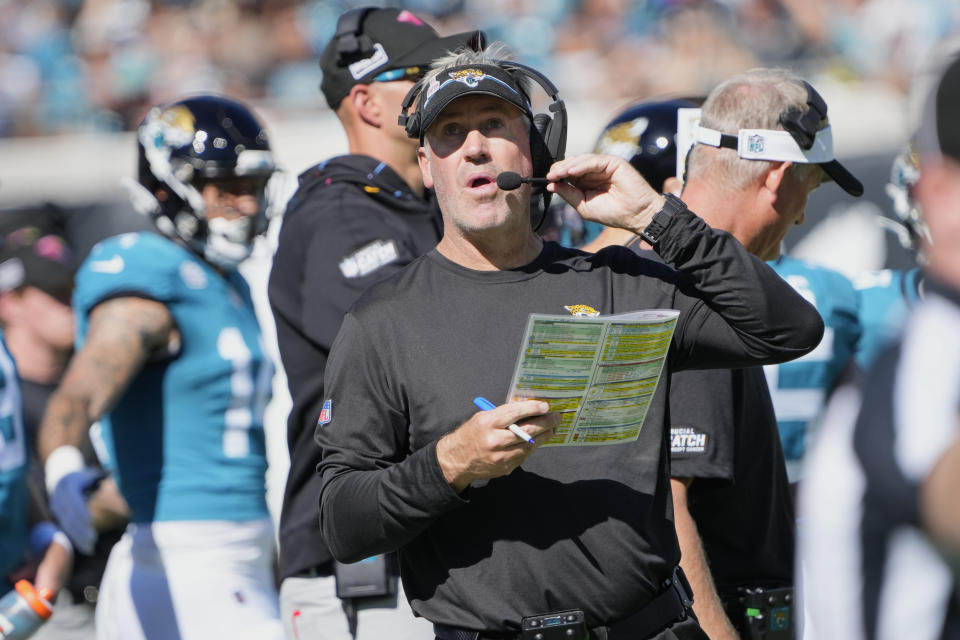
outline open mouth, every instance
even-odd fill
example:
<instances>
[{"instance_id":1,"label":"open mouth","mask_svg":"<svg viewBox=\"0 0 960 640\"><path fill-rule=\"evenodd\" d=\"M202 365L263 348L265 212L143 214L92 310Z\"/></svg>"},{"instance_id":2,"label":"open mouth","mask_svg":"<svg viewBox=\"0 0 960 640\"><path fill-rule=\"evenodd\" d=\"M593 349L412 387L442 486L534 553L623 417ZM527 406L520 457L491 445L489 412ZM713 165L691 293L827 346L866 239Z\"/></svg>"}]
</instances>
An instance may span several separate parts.
<instances>
[{"instance_id":1,"label":"open mouth","mask_svg":"<svg viewBox=\"0 0 960 640\"><path fill-rule=\"evenodd\" d=\"M488 177L479 176L474 178L470 180L468 184L469 188L477 188L485 186L492 183L494 181Z\"/></svg>"}]
</instances>

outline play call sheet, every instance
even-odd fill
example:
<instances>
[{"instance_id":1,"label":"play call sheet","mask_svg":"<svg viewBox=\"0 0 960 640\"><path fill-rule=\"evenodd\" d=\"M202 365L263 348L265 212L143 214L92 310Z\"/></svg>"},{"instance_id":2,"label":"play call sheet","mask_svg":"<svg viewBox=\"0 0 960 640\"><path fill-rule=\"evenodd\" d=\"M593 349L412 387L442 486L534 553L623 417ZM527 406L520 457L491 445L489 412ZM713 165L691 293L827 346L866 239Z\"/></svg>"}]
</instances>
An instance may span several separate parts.
<instances>
[{"instance_id":1,"label":"play call sheet","mask_svg":"<svg viewBox=\"0 0 960 640\"><path fill-rule=\"evenodd\" d=\"M560 411L563 416L554 436L544 446L612 444L637 440L661 375L679 311L656 309L606 316L582 317L530 314L509 393L509 399L537 398L548 402L552 411Z\"/></svg>"}]
</instances>

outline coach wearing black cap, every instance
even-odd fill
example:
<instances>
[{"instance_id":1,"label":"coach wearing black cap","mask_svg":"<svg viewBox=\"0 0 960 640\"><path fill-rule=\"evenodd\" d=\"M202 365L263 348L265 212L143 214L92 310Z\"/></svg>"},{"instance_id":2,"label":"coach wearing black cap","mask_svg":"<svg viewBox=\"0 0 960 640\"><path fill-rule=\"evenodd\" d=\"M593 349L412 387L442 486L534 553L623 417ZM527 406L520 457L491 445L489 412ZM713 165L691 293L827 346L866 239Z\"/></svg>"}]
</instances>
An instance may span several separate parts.
<instances>
[{"instance_id":1,"label":"coach wearing black cap","mask_svg":"<svg viewBox=\"0 0 960 640\"><path fill-rule=\"evenodd\" d=\"M322 450L321 528L336 558L348 562L398 548L403 584L413 610L433 623L437 638L463 640L533 638L685 639L706 638L689 611L691 596L677 566L679 554L671 513L668 453L664 423L669 371L679 368L757 364L796 357L815 347L824 329L818 314L784 281L728 234L712 230L676 197L658 195L624 160L610 156L585 155L552 163L562 146L553 137L564 110L556 98L548 114L531 111L529 86L552 86L534 71L503 60L500 49L467 52L435 61L404 118L408 135L423 142L417 154L426 185L435 189L444 220L444 235L435 249L368 290L345 316L327 367L324 410L315 433ZM680 314L665 368L636 441L608 445L542 447L560 420L545 401L519 400L476 413L472 400L480 395L501 404L506 398L530 313L563 314L571 310L609 314L648 308L676 308ZM584 218L644 234L669 267L618 246L591 255L542 240L531 227L531 186L522 182L516 190L500 190L496 178L507 172L550 180L547 189L571 203ZM507 427L516 423L534 442L519 438Z\"/></svg>"},{"instance_id":2,"label":"coach wearing black cap","mask_svg":"<svg viewBox=\"0 0 960 640\"><path fill-rule=\"evenodd\" d=\"M285 213L268 289L277 329L280 353L294 404L288 419L288 444L291 461L282 510L279 535L282 615L288 637L407 639L430 637L429 625L413 617L402 594L396 592L395 556L375 558L338 574L336 584L342 594L358 593L342 603L335 595L334 565L318 528L319 480L314 472L320 455L312 435L322 408L323 378L327 357L345 311L367 286L393 273L436 245L441 233L441 218L423 183L416 160L416 142L408 139L396 122L402 99L433 58L480 39L480 33L466 33L443 38L413 13L404 10L363 8L343 13L320 61L323 94L346 132L350 154L329 159L305 171Z\"/></svg>"}]
</instances>

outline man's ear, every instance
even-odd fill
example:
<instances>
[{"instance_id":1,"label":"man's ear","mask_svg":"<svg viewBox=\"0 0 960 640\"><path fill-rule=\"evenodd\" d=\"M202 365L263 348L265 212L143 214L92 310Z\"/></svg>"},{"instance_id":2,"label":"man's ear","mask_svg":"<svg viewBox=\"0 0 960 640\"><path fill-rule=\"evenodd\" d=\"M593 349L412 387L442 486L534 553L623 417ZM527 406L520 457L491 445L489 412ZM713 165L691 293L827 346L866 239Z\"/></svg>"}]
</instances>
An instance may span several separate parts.
<instances>
[{"instance_id":1,"label":"man's ear","mask_svg":"<svg viewBox=\"0 0 960 640\"><path fill-rule=\"evenodd\" d=\"M382 119L379 106L372 93L368 84L358 83L353 86L345 100L349 100L352 106L354 111L361 120L367 124L379 127L382 123Z\"/></svg>"},{"instance_id":2,"label":"man's ear","mask_svg":"<svg viewBox=\"0 0 960 640\"><path fill-rule=\"evenodd\" d=\"M678 177L671 176L666 178L663 185L663 193L665 194L670 193L679 197L681 195L683 187L683 183Z\"/></svg>"},{"instance_id":3,"label":"man's ear","mask_svg":"<svg viewBox=\"0 0 960 640\"><path fill-rule=\"evenodd\" d=\"M430 189L434 187L434 182L432 178L430 161L425 151L425 147L422 145L418 147L417 153L418 161L421 171L425 188Z\"/></svg>"},{"instance_id":4,"label":"man's ear","mask_svg":"<svg viewBox=\"0 0 960 640\"><path fill-rule=\"evenodd\" d=\"M763 184L764 188L772 193L774 201L776 197L789 169L794 164L789 161L777 161L771 163L771 167L765 176Z\"/></svg>"}]
</instances>

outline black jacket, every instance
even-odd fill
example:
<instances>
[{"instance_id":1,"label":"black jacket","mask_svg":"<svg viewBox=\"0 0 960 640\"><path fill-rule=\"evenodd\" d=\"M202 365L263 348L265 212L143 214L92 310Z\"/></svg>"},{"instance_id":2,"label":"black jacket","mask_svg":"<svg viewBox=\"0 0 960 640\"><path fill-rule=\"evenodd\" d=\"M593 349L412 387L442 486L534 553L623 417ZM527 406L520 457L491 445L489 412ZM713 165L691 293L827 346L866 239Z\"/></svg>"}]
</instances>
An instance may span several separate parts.
<instances>
[{"instance_id":1,"label":"black jacket","mask_svg":"<svg viewBox=\"0 0 960 640\"><path fill-rule=\"evenodd\" d=\"M369 156L349 155L330 159L305 171L299 178L300 184L287 206L269 281L268 295L275 320L280 353L293 403L288 419L288 445L291 462L282 508L279 537L281 578L288 577L306 569L331 562L331 556L321 537L318 525L319 479L315 472L320 453L312 437L322 403L324 371L329 351L346 310L367 286L393 273L437 245L442 227L439 212L431 200L420 199L392 169Z\"/></svg>"}]
</instances>

